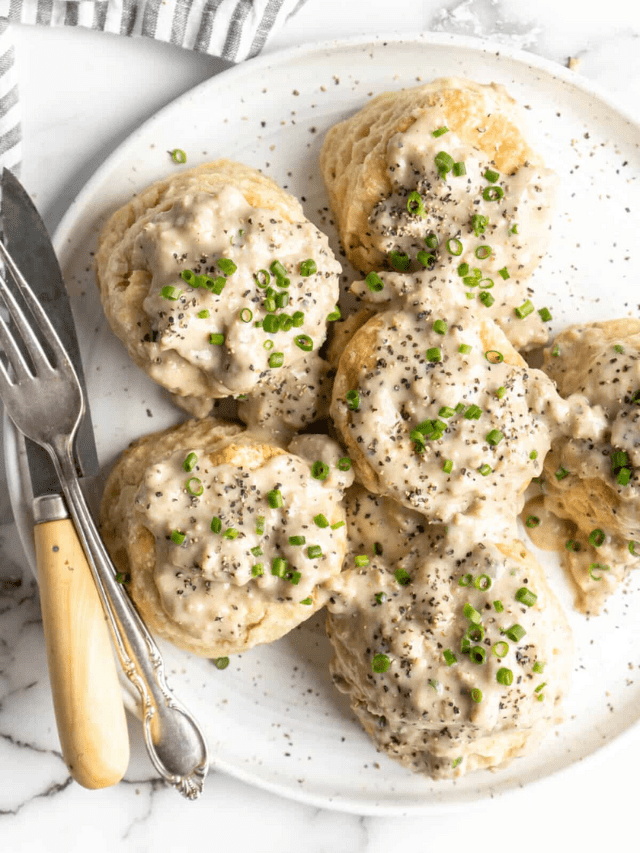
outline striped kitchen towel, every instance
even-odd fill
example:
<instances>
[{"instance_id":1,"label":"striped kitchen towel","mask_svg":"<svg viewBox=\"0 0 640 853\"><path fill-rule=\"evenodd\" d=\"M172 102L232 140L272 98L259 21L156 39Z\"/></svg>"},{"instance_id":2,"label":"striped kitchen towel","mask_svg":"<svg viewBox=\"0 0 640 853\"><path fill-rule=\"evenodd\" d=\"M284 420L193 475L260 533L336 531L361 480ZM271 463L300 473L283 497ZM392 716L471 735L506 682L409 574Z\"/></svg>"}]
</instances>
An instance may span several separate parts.
<instances>
[{"instance_id":1,"label":"striped kitchen towel","mask_svg":"<svg viewBox=\"0 0 640 853\"><path fill-rule=\"evenodd\" d=\"M68 0L0 0L0 167L6 167L19 174L21 155L20 108L10 22L51 26L76 26L129 36L150 37L185 48L218 56L232 62L238 62L256 55L262 50L270 34L307 0Z\"/></svg>"}]
</instances>

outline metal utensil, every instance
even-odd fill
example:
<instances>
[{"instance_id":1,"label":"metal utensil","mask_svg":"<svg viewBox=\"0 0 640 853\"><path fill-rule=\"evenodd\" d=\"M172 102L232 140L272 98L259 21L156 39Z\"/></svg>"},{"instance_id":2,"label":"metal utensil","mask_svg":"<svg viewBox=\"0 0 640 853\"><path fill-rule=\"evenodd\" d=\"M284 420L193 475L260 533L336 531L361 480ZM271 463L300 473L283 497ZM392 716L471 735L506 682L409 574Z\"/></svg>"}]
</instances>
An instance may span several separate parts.
<instances>
[{"instance_id":1,"label":"metal utensil","mask_svg":"<svg viewBox=\"0 0 640 853\"><path fill-rule=\"evenodd\" d=\"M43 628L54 708L63 757L73 778L84 787L95 789L114 785L122 779L129 763L129 739L122 692L107 622L95 583L65 503L60 495L61 487L50 455L37 444L20 436L29 470L24 486L31 486L34 527L33 531ZM25 190L9 170L4 169L1 177L3 234L6 248L28 279L34 282L38 298L43 303L76 371L86 402L86 390L71 308L59 265L42 219ZM80 476L98 474L98 461L87 403L76 443L76 465Z\"/></svg>"},{"instance_id":2,"label":"metal utensil","mask_svg":"<svg viewBox=\"0 0 640 853\"><path fill-rule=\"evenodd\" d=\"M198 723L167 687L162 659L159 649L115 576L115 570L100 538L79 485L73 454L73 442L84 411L84 401L78 378L57 334L31 289L1 242L0 254L31 315L29 320L6 282L0 278L0 292L28 356L28 363L7 323L0 317L0 341L14 376L0 362L0 394L10 418L22 433L45 448L52 459L111 627L118 655L127 676L138 690L142 701L144 737L148 752L156 769L164 779L186 797L193 799L201 794L208 765L207 746ZM46 348L31 327L32 322L46 342Z\"/></svg>"}]
</instances>

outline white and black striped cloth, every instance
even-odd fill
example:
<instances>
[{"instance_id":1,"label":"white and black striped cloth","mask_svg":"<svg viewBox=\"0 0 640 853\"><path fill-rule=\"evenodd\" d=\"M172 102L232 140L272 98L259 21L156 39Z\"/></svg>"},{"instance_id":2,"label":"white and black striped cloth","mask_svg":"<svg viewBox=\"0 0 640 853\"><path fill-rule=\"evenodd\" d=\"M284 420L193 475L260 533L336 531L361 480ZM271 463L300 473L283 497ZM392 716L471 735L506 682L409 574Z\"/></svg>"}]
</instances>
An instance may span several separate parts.
<instances>
[{"instance_id":1,"label":"white and black striped cloth","mask_svg":"<svg viewBox=\"0 0 640 853\"><path fill-rule=\"evenodd\" d=\"M232 62L238 62L256 55L261 51L270 33L307 0L68 0L0 0L0 167L7 167L19 175L21 156L21 138L19 82L16 78L14 48L11 36L11 22L46 26L76 26L128 36L149 37L185 48L218 56Z\"/></svg>"}]
</instances>

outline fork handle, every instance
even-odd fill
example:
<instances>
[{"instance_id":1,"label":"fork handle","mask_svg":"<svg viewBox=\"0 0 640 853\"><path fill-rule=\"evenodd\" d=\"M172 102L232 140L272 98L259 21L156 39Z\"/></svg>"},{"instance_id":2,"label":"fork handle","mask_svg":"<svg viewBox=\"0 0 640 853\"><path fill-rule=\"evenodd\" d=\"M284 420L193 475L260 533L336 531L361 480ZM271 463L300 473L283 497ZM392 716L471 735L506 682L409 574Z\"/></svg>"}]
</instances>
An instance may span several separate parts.
<instances>
[{"instance_id":1,"label":"fork handle","mask_svg":"<svg viewBox=\"0 0 640 853\"><path fill-rule=\"evenodd\" d=\"M129 763L129 739L120 686L109 633L102 606L82 548L61 498L56 498L60 508L58 519L35 524L34 535L43 623L55 713L63 756L73 778L84 787L92 789L104 788L116 784L122 779ZM54 503L48 495L47 502Z\"/></svg>"},{"instance_id":2,"label":"fork handle","mask_svg":"<svg viewBox=\"0 0 640 853\"><path fill-rule=\"evenodd\" d=\"M123 587L116 579L116 571L99 534L80 488L72 455L72 437L60 436L47 448L52 456L73 521L93 575L96 587L109 622L117 653L125 674L140 694L144 737L147 751L156 769L165 780L188 799L196 799L202 791L208 768L208 751L205 738L194 717L175 696L167 684L163 660L160 651Z\"/></svg>"}]
</instances>

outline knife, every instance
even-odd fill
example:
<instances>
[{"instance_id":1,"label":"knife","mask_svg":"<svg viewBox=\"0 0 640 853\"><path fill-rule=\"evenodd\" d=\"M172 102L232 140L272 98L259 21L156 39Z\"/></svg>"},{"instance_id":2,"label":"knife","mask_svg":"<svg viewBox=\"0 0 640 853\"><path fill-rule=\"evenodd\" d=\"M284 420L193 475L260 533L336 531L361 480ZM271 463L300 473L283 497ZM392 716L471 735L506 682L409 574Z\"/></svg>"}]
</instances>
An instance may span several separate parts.
<instances>
[{"instance_id":1,"label":"knife","mask_svg":"<svg viewBox=\"0 0 640 853\"><path fill-rule=\"evenodd\" d=\"M128 767L129 743L122 695L106 618L83 550L60 493L60 486L51 458L41 447L27 440L26 450L33 497L34 535L43 624L56 719L63 756L74 779L86 788L102 788L118 783ZM98 473L99 468L79 348L68 295L57 259L45 226L31 199L15 176L4 168L0 182L2 193L1 210L5 245L46 311L68 354L82 386L86 408L73 451L79 476L86 477Z\"/></svg>"}]
</instances>

